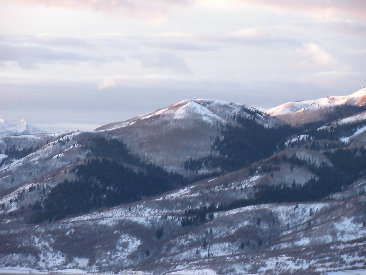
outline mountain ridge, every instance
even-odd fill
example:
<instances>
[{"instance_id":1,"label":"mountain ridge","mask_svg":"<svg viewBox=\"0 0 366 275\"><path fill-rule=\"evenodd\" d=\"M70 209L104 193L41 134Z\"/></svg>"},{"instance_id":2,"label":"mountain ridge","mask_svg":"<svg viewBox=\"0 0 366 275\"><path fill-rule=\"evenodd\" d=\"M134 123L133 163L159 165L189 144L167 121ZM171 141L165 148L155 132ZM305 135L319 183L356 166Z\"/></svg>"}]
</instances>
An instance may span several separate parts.
<instances>
[{"instance_id":1,"label":"mountain ridge","mask_svg":"<svg viewBox=\"0 0 366 275\"><path fill-rule=\"evenodd\" d=\"M232 123L232 117L239 114L239 113L244 107L247 111L254 112L259 111L253 107L249 107L245 105L241 105L226 101L209 99L185 99L166 107L160 108L155 111L140 115L124 121L107 124L96 128L97 131L100 130L114 129L131 125L135 123L139 120L143 120L160 116L165 116L172 120L183 119L190 116L190 114L194 114L206 121L206 122L211 123L214 121L220 123ZM272 127L272 125L268 125L268 127ZM257 118L259 123L261 121Z\"/></svg>"},{"instance_id":2,"label":"mountain ridge","mask_svg":"<svg viewBox=\"0 0 366 275\"><path fill-rule=\"evenodd\" d=\"M340 270L365 269L366 241L366 165L366 117L362 108L346 109L319 121L293 126L252 108L218 101L197 99L182 101L126 121L109 124L88 132L74 132L44 137L30 138L26 148L24 136L0 138L0 154L5 151L12 157L0 167L0 219L5 222L0 223L0 268L20 266L50 272L68 268L97 273L104 272L151 272L159 274L190 273L189 270L207 270L214 274L272 273L317 274ZM25 148L33 149L19 154Z\"/></svg>"},{"instance_id":3,"label":"mountain ridge","mask_svg":"<svg viewBox=\"0 0 366 275\"><path fill-rule=\"evenodd\" d=\"M323 108L327 108L339 105L353 105L364 106L366 103L366 87L365 87L349 95L345 96L330 96L313 100L307 100L292 102L288 102L271 108L266 110L265 112L273 116L278 116L292 113L301 112L308 110L315 110Z\"/></svg>"}]
</instances>

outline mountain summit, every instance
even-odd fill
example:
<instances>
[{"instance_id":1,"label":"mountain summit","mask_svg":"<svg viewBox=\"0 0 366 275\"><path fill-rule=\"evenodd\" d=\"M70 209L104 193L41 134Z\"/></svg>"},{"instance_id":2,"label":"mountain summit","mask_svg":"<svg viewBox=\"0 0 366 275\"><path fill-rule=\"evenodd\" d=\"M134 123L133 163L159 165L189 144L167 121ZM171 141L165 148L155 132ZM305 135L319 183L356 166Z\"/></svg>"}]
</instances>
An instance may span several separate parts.
<instances>
[{"instance_id":1,"label":"mountain summit","mask_svg":"<svg viewBox=\"0 0 366 275\"><path fill-rule=\"evenodd\" d=\"M258 123L269 128L278 125L279 121L259 112L257 109L221 100L199 99L186 99L179 102L146 114L140 115L125 121L108 124L95 129L98 130L109 130L126 127L145 120L150 122L152 121L163 120L174 121L174 123L180 123L186 121L199 120L208 125L222 124L224 125L233 123L236 116L244 116L247 118L253 118Z\"/></svg>"}]
</instances>

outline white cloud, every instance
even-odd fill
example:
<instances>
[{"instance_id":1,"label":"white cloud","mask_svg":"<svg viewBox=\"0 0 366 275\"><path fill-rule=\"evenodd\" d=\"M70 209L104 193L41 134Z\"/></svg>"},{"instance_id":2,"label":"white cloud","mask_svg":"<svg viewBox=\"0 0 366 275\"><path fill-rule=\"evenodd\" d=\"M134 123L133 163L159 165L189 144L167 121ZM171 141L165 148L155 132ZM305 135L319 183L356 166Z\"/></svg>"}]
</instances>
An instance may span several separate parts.
<instances>
[{"instance_id":1,"label":"white cloud","mask_svg":"<svg viewBox=\"0 0 366 275\"><path fill-rule=\"evenodd\" d=\"M97 86L98 89L101 90L113 87L115 87L117 83L116 82L114 79L109 78L105 78L100 81L99 82Z\"/></svg>"},{"instance_id":2,"label":"white cloud","mask_svg":"<svg viewBox=\"0 0 366 275\"><path fill-rule=\"evenodd\" d=\"M298 49L298 51L307 56L317 63L323 65L333 65L337 63L337 60L329 53L325 50L319 45L313 42L306 42L308 43L303 43L301 48Z\"/></svg>"},{"instance_id":3,"label":"white cloud","mask_svg":"<svg viewBox=\"0 0 366 275\"><path fill-rule=\"evenodd\" d=\"M49 63L64 63L73 64L81 62L100 62L106 59L105 57L101 58L84 52L74 50L79 46L78 42L82 43L82 40L72 39L67 37L63 38L61 47L60 47L61 42L56 40L54 41L40 39L38 36L0 36L0 64L8 62L14 62L24 68L34 68L35 65ZM70 48L75 44L74 49ZM82 46L86 48L86 43ZM58 46L54 46L55 42ZM63 45L66 48L62 48Z\"/></svg>"}]
</instances>

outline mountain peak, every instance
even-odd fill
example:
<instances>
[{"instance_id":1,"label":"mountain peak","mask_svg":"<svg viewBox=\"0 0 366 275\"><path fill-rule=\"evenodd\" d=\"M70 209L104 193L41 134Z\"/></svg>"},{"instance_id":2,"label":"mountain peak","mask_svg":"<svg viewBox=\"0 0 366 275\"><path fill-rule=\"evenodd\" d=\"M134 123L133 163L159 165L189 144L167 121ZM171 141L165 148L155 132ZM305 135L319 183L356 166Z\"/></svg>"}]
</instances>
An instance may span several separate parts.
<instances>
[{"instance_id":1,"label":"mountain peak","mask_svg":"<svg viewBox=\"0 0 366 275\"><path fill-rule=\"evenodd\" d=\"M176 119L183 119L192 116L200 117L203 120L207 122L212 123L216 121L221 122L225 122L225 120L216 114L214 113L204 106L200 104L196 101L195 100L191 100L181 105L178 109L174 111L174 115L173 118Z\"/></svg>"},{"instance_id":2,"label":"mountain peak","mask_svg":"<svg viewBox=\"0 0 366 275\"><path fill-rule=\"evenodd\" d=\"M141 121L149 119L159 119L173 121L197 120L197 119L209 124L222 123L226 123L232 120L234 116L240 112L243 108L243 106L224 101L208 99L185 99L178 102L152 112L137 116L126 121L109 124L98 128L95 130L109 130L124 127L135 124L137 121Z\"/></svg>"},{"instance_id":3,"label":"mountain peak","mask_svg":"<svg viewBox=\"0 0 366 275\"><path fill-rule=\"evenodd\" d=\"M152 112L140 115L125 121L118 122L105 125L98 128L95 130L110 130L127 127L146 120L158 120L168 122L176 121L178 123L192 123L192 121L201 121L201 122L212 126L218 123L223 125L235 123L234 122L237 116L253 119L259 124L263 125L266 127L273 127L279 123L280 121L269 116L254 108L243 105L241 105L226 101L211 99L202 99L199 98L195 99L185 99L178 102Z\"/></svg>"}]
</instances>

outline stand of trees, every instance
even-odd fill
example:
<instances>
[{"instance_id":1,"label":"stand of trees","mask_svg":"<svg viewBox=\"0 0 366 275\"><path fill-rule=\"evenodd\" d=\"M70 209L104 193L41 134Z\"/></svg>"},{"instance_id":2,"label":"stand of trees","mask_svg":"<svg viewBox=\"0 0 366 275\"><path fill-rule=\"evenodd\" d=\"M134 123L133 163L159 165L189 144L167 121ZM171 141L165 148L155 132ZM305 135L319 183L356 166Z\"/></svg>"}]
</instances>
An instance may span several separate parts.
<instances>
[{"instance_id":1,"label":"stand of trees","mask_svg":"<svg viewBox=\"0 0 366 275\"><path fill-rule=\"evenodd\" d=\"M94 158L82 165L76 167L74 171L77 176L77 180L71 181L67 180L56 185L42 200L32 217L31 222L36 223L48 220L49 221L61 219L71 215L75 215L88 212L103 207L109 207L142 199L146 197L156 195L182 186L188 183L181 176L167 172L160 168L150 164L143 163L130 154L124 145L117 141L107 141L97 140L96 154L103 157ZM126 161L121 162L122 159ZM108 150L114 148L114 150Z\"/></svg>"},{"instance_id":2,"label":"stand of trees","mask_svg":"<svg viewBox=\"0 0 366 275\"><path fill-rule=\"evenodd\" d=\"M228 125L221 133L224 138L217 138L214 143L212 150L219 152L219 156L203 158L198 160L191 160L185 163L185 168L196 171L206 167L213 168L220 168L222 172L227 172L236 170L247 166L257 161L270 156L277 150L279 145L285 141L288 137L295 133L295 129L289 126L283 126L276 128L268 128L256 122L254 118L249 118L238 116L235 119L238 125Z\"/></svg>"},{"instance_id":3,"label":"stand of trees","mask_svg":"<svg viewBox=\"0 0 366 275\"><path fill-rule=\"evenodd\" d=\"M281 161L287 161L295 165L305 166L319 177L316 179L312 179L303 185L298 185L294 183L290 186L284 184L274 185L264 185L258 186L253 197L249 199L242 199L236 200L215 206L214 204L197 208L186 210L181 221L182 226L198 225L207 222L210 214L212 218L215 212L225 211L247 206L271 203L294 202L303 202L319 200L323 199L333 193L341 191L345 189L357 179L366 175L366 148L359 147L352 149L338 149L333 151L325 152L325 155L330 159L333 164L331 167L327 166L317 167L313 166L312 164L294 157L289 158L285 157Z\"/></svg>"}]
</instances>

